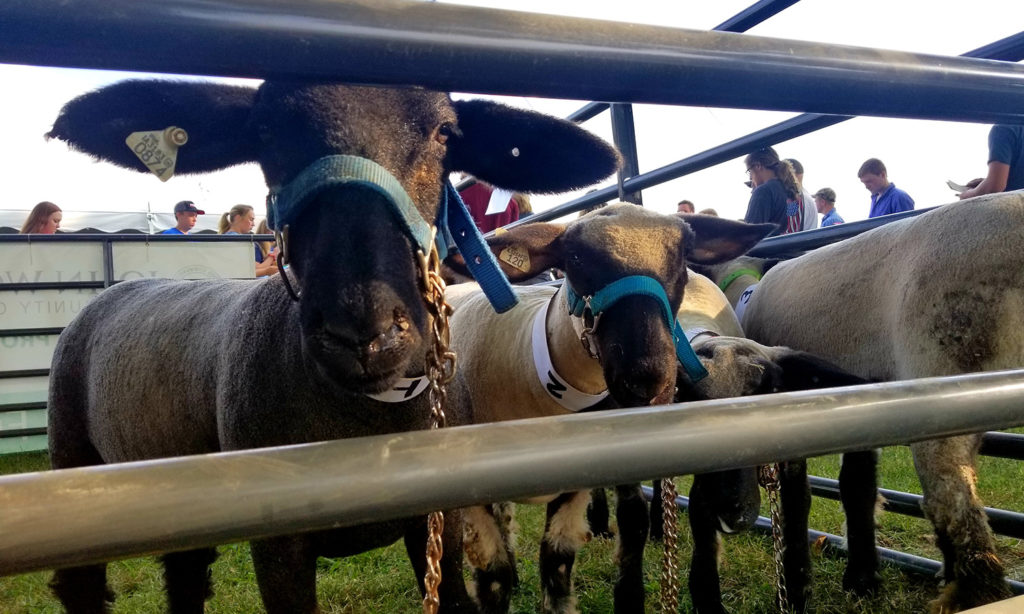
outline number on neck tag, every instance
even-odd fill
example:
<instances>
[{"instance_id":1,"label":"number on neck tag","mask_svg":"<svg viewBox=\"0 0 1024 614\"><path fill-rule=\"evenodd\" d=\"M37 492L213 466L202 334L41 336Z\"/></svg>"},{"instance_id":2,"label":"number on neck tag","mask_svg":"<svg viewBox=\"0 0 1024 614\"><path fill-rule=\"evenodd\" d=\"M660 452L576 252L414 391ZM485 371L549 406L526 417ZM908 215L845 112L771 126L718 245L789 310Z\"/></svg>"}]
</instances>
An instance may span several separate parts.
<instances>
[{"instance_id":1,"label":"number on neck tag","mask_svg":"<svg viewBox=\"0 0 1024 614\"><path fill-rule=\"evenodd\" d=\"M498 256L500 260L517 269L525 273L530 271L530 261L528 249L522 245L518 244L511 244L502 250Z\"/></svg>"}]
</instances>

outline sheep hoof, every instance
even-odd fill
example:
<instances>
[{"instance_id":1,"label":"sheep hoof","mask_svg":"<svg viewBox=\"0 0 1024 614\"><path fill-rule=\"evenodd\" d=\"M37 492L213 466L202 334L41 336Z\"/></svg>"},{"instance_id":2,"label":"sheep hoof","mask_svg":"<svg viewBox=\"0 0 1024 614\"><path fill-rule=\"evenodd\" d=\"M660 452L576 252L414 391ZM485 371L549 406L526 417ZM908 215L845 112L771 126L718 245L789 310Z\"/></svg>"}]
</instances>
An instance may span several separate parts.
<instances>
[{"instance_id":1,"label":"sheep hoof","mask_svg":"<svg viewBox=\"0 0 1024 614\"><path fill-rule=\"evenodd\" d=\"M877 573L873 571L861 572L856 572L847 568L843 578L843 589L858 596L864 596L877 593L881 583L881 576Z\"/></svg>"}]
</instances>

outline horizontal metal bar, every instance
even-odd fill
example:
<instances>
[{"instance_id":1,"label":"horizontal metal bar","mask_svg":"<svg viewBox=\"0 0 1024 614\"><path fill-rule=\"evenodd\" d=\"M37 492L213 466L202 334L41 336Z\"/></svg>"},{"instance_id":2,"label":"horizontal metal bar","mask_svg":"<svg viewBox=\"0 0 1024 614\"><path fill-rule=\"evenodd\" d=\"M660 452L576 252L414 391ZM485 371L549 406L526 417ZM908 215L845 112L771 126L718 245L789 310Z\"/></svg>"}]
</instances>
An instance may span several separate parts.
<instances>
[{"instance_id":1,"label":"horizontal metal bar","mask_svg":"<svg viewBox=\"0 0 1024 614\"><path fill-rule=\"evenodd\" d=\"M27 234L0 234L0 243L44 243L53 242L57 243L80 242L102 243L109 242L174 242L187 241L210 242L259 242L276 240L272 234L230 235L207 232L184 235L172 234L116 233L59 233L51 235Z\"/></svg>"},{"instance_id":2,"label":"horizontal metal bar","mask_svg":"<svg viewBox=\"0 0 1024 614\"><path fill-rule=\"evenodd\" d=\"M46 427L32 427L30 428L11 429L5 430L0 430L0 439L5 438L11 438L27 436L45 435L47 431Z\"/></svg>"},{"instance_id":3,"label":"horizontal metal bar","mask_svg":"<svg viewBox=\"0 0 1024 614\"><path fill-rule=\"evenodd\" d=\"M624 182L623 189L627 191L645 189L737 158L766 145L774 145L852 119L854 116L809 114L803 114L741 137L630 179ZM789 239L785 247L775 251L757 252L766 243L762 243L750 253L761 256L788 257L819 246L840 240L846 232L855 232L856 228L839 230L835 227L830 227L827 234L801 236L797 233L772 238L765 241L773 241L779 238L797 236ZM617 187L613 186L586 195L505 227L510 228L526 223L549 221L613 199L618 195ZM1024 58L1024 32L965 53L965 57L988 57L1018 60ZM910 215L916 215L926 210L917 210ZM885 224L893 218L879 223ZM780 245L775 242L767 245ZM868 227L861 227L861 232Z\"/></svg>"},{"instance_id":4,"label":"horizontal metal bar","mask_svg":"<svg viewBox=\"0 0 1024 614\"><path fill-rule=\"evenodd\" d=\"M748 255L764 258L792 258L811 250L852 237L873 229L896 221L921 215L939 207L918 209L816 229L766 238L758 243L755 247L748 251Z\"/></svg>"},{"instance_id":5,"label":"horizontal metal bar","mask_svg":"<svg viewBox=\"0 0 1024 614\"><path fill-rule=\"evenodd\" d=\"M0 337L29 336L54 335L58 335L63 331L63 327L51 327L49 328L37 328L15 329L6 329L0 330Z\"/></svg>"},{"instance_id":6,"label":"horizontal metal bar","mask_svg":"<svg viewBox=\"0 0 1024 614\"><path fill-rule=\"evenodd\" d=\"M941 568L942 564L937 561L895 550L876 546L876 551L880 560L908 572L934 577ZM844 537L824 532L808 529L808 541L813 544L823 537L833 551L845 555L847 551ZM754 523L753 527L763 533L772 534L771 519L760 515ZM1007 583L1011 591L1016 595L1024 594L1024 582L1006 578ZM688 510L689 504L689 498L681 495L676 498L676 507L683 510ZM643 493L649 502L653 498L653 488L642 486Z\"/></svg>"},{"instance_id":7,"label":"horizontal metal bar","mask_svg":"<svg viewBox=\"0 0 1024 614\"><path fill-rule=\"evenodd\" d=\"M995 533L1024 540L1024 514L1001 509L984 507L990 526ZM886 489L879 487L878 492L886 500L885 511L920 518L925 518L921 506L923 499L921 495ZM809 476L812 492L815 496L840 501L839 481L817 476Z\"/></svg>"},{"instance_id":8,"label":"horizontal metal bar","mask_svg":"<svg viewBox=\"0 0 1024 614\"><path fill-rule=\"evenodd\" d=\"M990 432L983 435L982 445L979 453L983 455L1024 461L1024 435L1019 434L996 432Z\"/></svg>"},{"instance_id":9,"label":"horizontal metal bar","mask_svg":"<svg viewBox=\"0 0 1024 614\"><path fill-rule=\"evenodd\" d=\"M67 281L65 282L37 282L15 283L0 283L0 291L24 291L47 290L63 290L105 288L105 282L101 281Z\"/></svg>"},{"instance_id":10,"label":"horizontal metal bar","mask_svg":"<svg viewBox=\"0 0 1024 614\"><path fill-rule=\"evenodd\" d=\"M38 0L26 2L4 1L0 29L0 62L56 66L267 78L332 80L383 85L415 84L440 90L623 102L696 105L987 122L1024 122L1023 68L1013 64L787 40L421 2L340 0L280 3L276 0L222 0L213 4L183 0Z\"/></svg>"},{"instance_id":11,"label":"horizontal metal bar","mask_svg":"<svg viewBox=\"0 0 1024 614\"><path fill-rule=\"evenodd\" d=\"M4 404L0 405L0 413L7 412L26 411L30 410L47 409L47 401L38 401L36 402L28 402Z\"/></svg>"},{"instance_id":12,"label":"horizontal metal bar","mask_svg":"<svg viewBox=\"0 0 1024 614\"><path fill-rule=\"evenodd\" d=\"M518 499L527 496L760 464L781 458L803 457L1021 425L1024 419L1019 409L1024 398L1024 370L1020 370L644 408L638 408L370 437L303 445L0 477L0 509L5 510L0 532L0 575L309 530L374 522L485 502Z\"/></svg>"},{"instance_id":13,"label":"horizontal metal bar","mask_svg":"<svg viewBox=\"0 0 1024 614\"><path fill-rule=\"evenodd\" d=\"M49 376L49 368L43 368L41 369L28 369L20 370L0 371L0 379L9 379L27 377L32 377Z\"/></svg>"},{"instance_id":14,"label":"horizontal metal bar","mask_svg":"<svg viewBox=\"0 0 1024 614\"><path fill-rule=\"evenodd\" d=\"M761 0L714 28L715 31L744 32L750 28L762 22L800 0ZM610 105L606 102L590 102L565 118L570 121L581 123L586 121L609 109Z\"/></svg>"}]
</instances>

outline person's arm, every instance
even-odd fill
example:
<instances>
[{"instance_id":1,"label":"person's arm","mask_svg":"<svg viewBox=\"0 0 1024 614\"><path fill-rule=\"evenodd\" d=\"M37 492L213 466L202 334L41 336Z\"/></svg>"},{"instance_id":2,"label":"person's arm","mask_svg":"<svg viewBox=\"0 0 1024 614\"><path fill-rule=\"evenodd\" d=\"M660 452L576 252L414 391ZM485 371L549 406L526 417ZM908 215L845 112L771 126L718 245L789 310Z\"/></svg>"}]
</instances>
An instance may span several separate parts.
<instances>
[{"instance_id":1,"label":"person's arm","mask_svg":"<svg viewBox=\"0 0 1024 614\"><path fill-rule=\"evenodd\" d=\"M256 277L259 277L276 274L278 271L278 267L276 261L276 254L272 252L266 256L262 262L255 263L255 273Z\"/></svg>"},{"instance_id":2,"label":"person's arm","mask_svg":"<svg viewBox=\"0 0 1024 614\"><path fill-rule=\"evenodd\" d=\"M964 191L959 194L960 199L970 198L986 194L1001 192L1005 190L1008 180L1010 165L994 160L989 162L987 175L978 186Z\"/></svg>"}]
</instances>

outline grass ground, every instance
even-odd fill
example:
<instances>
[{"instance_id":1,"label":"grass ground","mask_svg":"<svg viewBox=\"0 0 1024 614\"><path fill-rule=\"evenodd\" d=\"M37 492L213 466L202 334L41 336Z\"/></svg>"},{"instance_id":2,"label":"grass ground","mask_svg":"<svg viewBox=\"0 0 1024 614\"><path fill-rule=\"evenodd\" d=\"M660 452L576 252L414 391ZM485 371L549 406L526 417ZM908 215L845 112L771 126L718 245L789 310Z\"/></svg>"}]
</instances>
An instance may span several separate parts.
<instances>
[{"instance_id":1,"label":"grass ground","mask_svg":"<svg viewBox=\"0 0 1024 614\"><path fill-rule=\"evenodd\" d=\"M415 582L401 543L381 550L340 560L321 559L318 575L319 598L324 614L359 613L410 614L421 611ZM844 560L825 552L813 553L814 576L812 610L821 614L862 612L876 614L922 612L938 590L935 579L908 575L884 565L882 593L874 598L855 599L840 590ZM726 608L737 614L759 614L773 610L770 540L764 535L749 533L726 538L721 573ZM215 594L205 610L210 614L242 614L262 612L248 548L244 543L219 547L220 556L213 567ZM160 568L152 557L115 562L110 567L111 586L118 596L114 614L139 614L165 611ZM575 572L580 612L600 614L612 612L611 588L615 575L613 540L595 539L582 549ZM542 506L520 506L519 571L521 582L513 601L513 612L539 611L537 552L543 521ZM46 585L50 572L0 578L0 612L7 614L45 614L61 612ZM981 496L988 506L1024 511L1024 493L1019 462L982 457L979 475ZM880 518L879 545L935 559L940 557L926 521L886 513ZM907 448L888 448L882 453L881 484L890 489L920 492ZM839 503L815 498L810 526L832 533L841 534L842 516ZM1019 540L999 537L999 553L1012 579L1024 581L1024 547ZM45 470L49 467L44 453L0 456L0 474ZM649 545L646 558L648 612L660 612L657 602L660 546ZM810 460L811 473L835 478L838 474L838 457L831 456ZM687 530L681 530L680 563L685 575L691 548ZM683 613L692 611L684 580L680 606ZM689 478L679 479L680 493L688 492Z\"/></svg>"}]
</instances>

